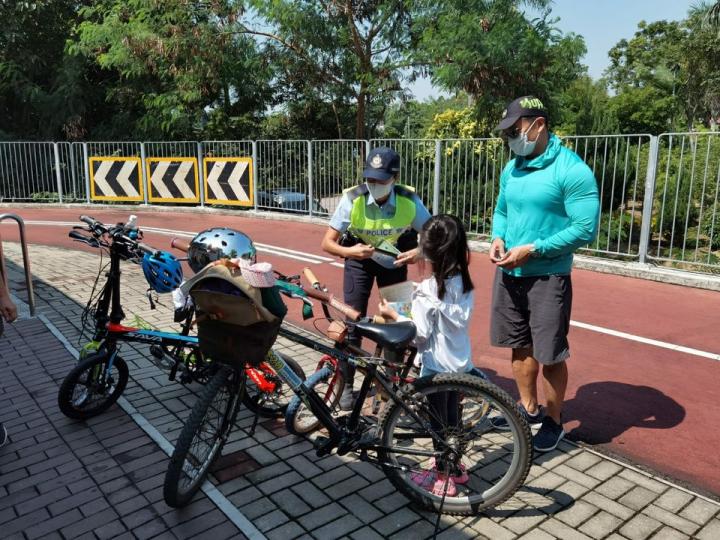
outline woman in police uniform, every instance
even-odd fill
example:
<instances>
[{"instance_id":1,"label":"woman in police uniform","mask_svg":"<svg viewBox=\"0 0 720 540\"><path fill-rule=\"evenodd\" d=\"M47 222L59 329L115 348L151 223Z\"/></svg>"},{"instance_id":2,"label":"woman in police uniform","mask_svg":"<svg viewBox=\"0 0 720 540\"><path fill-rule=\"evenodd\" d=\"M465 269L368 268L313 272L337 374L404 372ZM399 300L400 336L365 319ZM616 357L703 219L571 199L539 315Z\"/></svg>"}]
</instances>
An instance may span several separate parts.
<instances>
[{"instance_id":1,"label":"woman in police uniform","mask_svg":"<svg viewBox=\"0 0 720 540\"><path fill-rule=\"evenodd\" d=\"M344 258L344 301L365 316L374 280L380 288L407 280L407 264L414 263L418 255L417 234L431 215L411 187L395 184L400 168L400 157L392 148L382 147L372 150L367 158L363 174L365 183L345 191L337 208L331 219L322 243L322 249L332 255ZM341 367L346 382L340 404L342 410L352 410L354 368L343 361ZM350 337L359 344L360 338Z\"/></svg>"}]
</instances>

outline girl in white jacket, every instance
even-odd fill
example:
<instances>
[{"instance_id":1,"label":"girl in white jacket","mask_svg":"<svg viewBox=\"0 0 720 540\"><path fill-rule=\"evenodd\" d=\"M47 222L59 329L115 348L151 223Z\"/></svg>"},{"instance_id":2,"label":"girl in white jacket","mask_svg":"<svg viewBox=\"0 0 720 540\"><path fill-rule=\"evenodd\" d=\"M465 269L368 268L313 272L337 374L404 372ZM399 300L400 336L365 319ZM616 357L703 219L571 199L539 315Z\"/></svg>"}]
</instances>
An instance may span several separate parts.
<instances>
[{"instance_id":1,"label":"girl in white jacket","mask_svg":"<svg viewBox=\"0 0 720 540\"><path fill-rule=\"evenodd\" d=\"M459 219L450 215L437 215L427 221L420 234L419 245L423 259L429 262L432 269L432 276L417 284L412 301L412 320L417 327L416 344L422 365L421 377L445 372L464 373L473 371L470 346L469 327L473 305L473 285L468 269L470 254L464 228ZM443 473L447 468L446 464L435 462L430 469L411 474L413 481L437 495L455 496L457 492L456 484L468 483L469 478L464 469L450 472L449 478ZM458 396L456 392L444 392L429 395L431 405L435 412L431 421L435 430L445 426L451 428L458 425ZM401 316L384 300L380 303L379 310L383 317L397 321L411 320Z\"/></svg>"}]
</instances>

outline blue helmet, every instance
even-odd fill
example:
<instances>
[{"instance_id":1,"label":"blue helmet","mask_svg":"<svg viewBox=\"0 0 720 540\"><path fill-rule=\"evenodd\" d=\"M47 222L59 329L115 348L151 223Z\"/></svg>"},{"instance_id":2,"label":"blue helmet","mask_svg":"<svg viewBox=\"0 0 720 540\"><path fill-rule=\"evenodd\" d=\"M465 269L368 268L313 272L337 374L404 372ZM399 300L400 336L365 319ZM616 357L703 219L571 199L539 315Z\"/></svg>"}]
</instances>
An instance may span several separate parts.
<instances>
[{"instance_id":1,"label":"blue helmet","mask_svg":"<svg viewBox=\"0 0 720 540\"><path fill-rule=\"evenodd\" d=\"M178 260L170 253L163 251L159 251L156 255L145 254L142 261L142 268L146 279L151 288L159 293L165 293L170 292L179 287L183 280L183 273L182 268Z\"/></svg>"}]
</instances>

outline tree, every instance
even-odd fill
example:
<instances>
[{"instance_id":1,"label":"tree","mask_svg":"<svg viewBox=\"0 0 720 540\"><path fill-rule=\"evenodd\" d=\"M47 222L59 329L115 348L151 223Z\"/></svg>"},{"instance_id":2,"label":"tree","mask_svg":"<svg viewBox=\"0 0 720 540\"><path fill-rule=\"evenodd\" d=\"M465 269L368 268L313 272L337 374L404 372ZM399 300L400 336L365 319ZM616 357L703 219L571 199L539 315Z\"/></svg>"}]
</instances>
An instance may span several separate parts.
<instances>
[{"instance_id":1,"label":"tree","mask_svg":"<svg viewBox=\"0 0 720 540\"><path fill-rule=\"evenodd\" d=\"M405 58L405 53L410 46L411 2L400 0L315 0L299 3L292 0L254 0L250 3L254 11L245 17L242 32L265 40L266 53L278 67L277 83L288 94L307 96L314 94L329 104L336 117L338 135L344 135L339 110L350 105L355 108L355 138L365 138L367 129L382 118L386 104L402 93L401 83L406 69L411 65ZM369 115L372 104L377 104L378 115ZM265 22L270 28L262 27Z\"/></svg>"},{"instance_id":2,"label":"tree","mask_svg":"<svg viewBox=\"0 0 720 540\"><path fill-rule=\"evenodd\" d=\"M550 110L551 118L558 118L558 97L569 84L586 70L578 61L585 51L583 38L572 34L564 36L554 28L548 11L544 11L540 18L530 21L519 7L526 3L542 9L547 5L546 1L524 2L516 0L449 0L441 3L427 1L423 3L414 25L418 46L415 56L418 62L428 65L434 83L451 91L464 90L474 98L478 117L486 120L487 125L493 125L508 102L521 95L532 94L540 97Z\"/></svg>"},{"instance_id":3,"label":"tree","mask_svg":"<svg viewBox=\"0 0 720 540\"><path fill-rule=\"evenodd\" d=\"M65 58L63 48L75 21L77 5L83 3L70 0L39 0L32 2L0 2L0 18L3 22L0 31L0 116L3 120L0 130L0 137L21 139L54 138L62 136L64 127L70 129L73 106L77 103L75 88L81 85L75 84L82 78L77 65Z\"/></svg>"},{"instance_id":4,"label":"tree","mask_svg":"<svg viewBox=\"0 0 720 540\"><path fill-rule=\"evenodd\" d=\"M561 118L556 122L554 130L562 135L586 135L615 133L619 130L618 122L613 110L610 106L610 97L607 91L607 84L605 80L593 81L589 76L585 75L572 82L569 86L559 97L559 105L561 112Z\"/></svg>"},{"instance_id":5,"label":"tree","mask_svg":"<svg viewBox=\"0 0 720 540\"><path fill-rule=\"evenodd\" d=\"M119 137L170 138L193 138L206 133L216 136L252 137L256 132L259 114L270 99L268 65L256 50L253 40L238 33L236 26L242 7L232 0L210 1L192 0L100 0L81 10L82 20L76 31L77 37L69 46L70 53L90 60L99 70L105 81L104 98L116 107L117 113L99 131Z\"/></svg>"}]
</instances>

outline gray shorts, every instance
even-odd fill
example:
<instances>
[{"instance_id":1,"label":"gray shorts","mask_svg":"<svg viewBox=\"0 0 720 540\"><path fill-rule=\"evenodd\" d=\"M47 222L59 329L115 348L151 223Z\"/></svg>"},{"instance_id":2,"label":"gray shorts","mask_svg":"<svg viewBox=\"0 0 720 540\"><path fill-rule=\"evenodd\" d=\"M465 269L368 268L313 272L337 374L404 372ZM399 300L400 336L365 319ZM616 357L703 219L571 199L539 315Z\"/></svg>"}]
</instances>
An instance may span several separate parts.
<instances>
[{"instance_id":1,"label":"gray shorts","mask_svg":"<svg viewBox=\"0 0 720 540\"><path fill-rule=\"evenodd\" d=\"M521 348L533 348L533 357L542 365L550 365L564 361L570 356L567 337L570 323L572 299L572 288L570 275L556 275L525 277L510 276L498 268L494 281L491 314L491 344L498 347Z\"/></svg>"}]
</instances>

